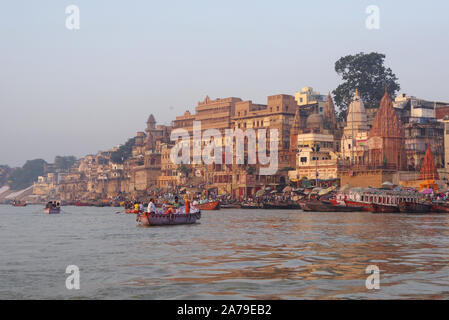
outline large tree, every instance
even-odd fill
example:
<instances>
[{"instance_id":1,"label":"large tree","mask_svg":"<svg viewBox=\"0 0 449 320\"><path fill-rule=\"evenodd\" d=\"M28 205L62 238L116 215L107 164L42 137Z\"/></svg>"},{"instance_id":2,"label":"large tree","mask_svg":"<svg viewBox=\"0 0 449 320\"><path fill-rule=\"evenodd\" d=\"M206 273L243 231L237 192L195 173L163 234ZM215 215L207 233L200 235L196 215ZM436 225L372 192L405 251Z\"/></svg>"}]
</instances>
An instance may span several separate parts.
<instances>
[{"instance_id":1,"label":"large tree","mask_svg":"<svg viewBox=\"0 0 449 320\"><path fill-rule=\"evenodd\" d=\"M71 168L75 163L77 159L73 156L56 156L54 162L55 167L58 169L66 171L67 170Z\"/></svg>"},{"instance_id":2,"label":"large tree","mask_svg":"<svg viewBox=\"0 0 449 320\"><path fill-rule=\"evenodd\" d=\"M40 159L36 159L32 160L28 160L21 169L19 168L13 171L8 180L9 185L12 190L18 190L26 188L33 184L33 182L37 181L37 177L44 175L45 171L45 168L47 164L44 160Z\"/></svg>"},{"instance_id":3,"label":"large tree","mask_svg":"<svg viewBox=\"0 0 449 320\"><path fill-rule=\"evenodd\" d=\"M131 138L123 145L118 148L118 150L111 153L111 161L114 163L122 164L132 155L132 151L133 147L135 144L135 138Z\"/></svg>"},{"instance_id":4,"label":"large tree","mask_svg":"<svg viewBox=\"0 0 449 320\"><path fill-rule=\"evenodd\" d=\"M356 89L358 89L363 100L366 108L377 108L387 88L390 96L393 100L400 88L398 79L391 69L386 67L384 63L386 55L374 52L366 54L362 52L355 55L348 55L341 58L335 63L335 71L341 76L343 81L333 92L335 102L339 108L339 112L338 117L340 121L345 121L349 104L353 98Z\"/></svg>"}]
</instances>

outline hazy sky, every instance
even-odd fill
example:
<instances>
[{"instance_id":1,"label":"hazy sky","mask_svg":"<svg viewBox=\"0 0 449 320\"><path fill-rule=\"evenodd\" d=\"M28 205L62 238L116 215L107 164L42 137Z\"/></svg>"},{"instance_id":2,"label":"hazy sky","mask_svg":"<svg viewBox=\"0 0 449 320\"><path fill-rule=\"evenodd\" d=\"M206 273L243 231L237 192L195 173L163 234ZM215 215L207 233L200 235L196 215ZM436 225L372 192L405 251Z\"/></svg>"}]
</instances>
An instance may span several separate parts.
<instances>
[{"instance_id":1,"label":"hazy sky","mask_svg":"<svg viewBox=\"0 0 449 320\"><path fill-rule=\"evenodd\" d=\"M74 155L79 157L115 146L144 129L148 114L153 113L159 123L168 123L208 95L212 98L234 96L266 104L266 96L281 93L292 94L304 86L311 86L324 94L334 89L340 81L333 68L335 61L343 55L375 51L387 54L386 62L398 76L403 92L427 99L448 101L449 51L449 2L445 0L423 1L400 0L284 1L228 1L70 0L37 1L1 0L0 6L0 164L22 165L26 159L41 158L52 162L56 155ZM65 7L72 3L80 8L80 30L70 31L65 26ZM366 9L367 5L378 5L380 9L380 30L365 29Z\"/></svg>"}]
</instances>

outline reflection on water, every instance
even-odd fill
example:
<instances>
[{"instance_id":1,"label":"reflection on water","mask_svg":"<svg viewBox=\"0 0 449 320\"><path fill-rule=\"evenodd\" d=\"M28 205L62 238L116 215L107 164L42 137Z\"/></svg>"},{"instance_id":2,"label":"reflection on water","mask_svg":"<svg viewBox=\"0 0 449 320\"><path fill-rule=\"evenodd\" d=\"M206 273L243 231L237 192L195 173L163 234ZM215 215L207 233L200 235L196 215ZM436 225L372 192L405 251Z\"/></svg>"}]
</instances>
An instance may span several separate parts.
<instances>
[{"instance_id":1,"label":"reflection on water","mask_svg":"<svg viewBox=\"0 0 449 320\"><path fill-rule=\"evenodd\" d=\"M238 210L234 209L204 212L199 224L186 226L137 228L134 215L116 214L121 208L102 208L64 207L61 215L44 215L40 206L20 208L0 205L0 299L52 298L73 299L84 298L107 299L300 299L361 299L420 298L449 299L449 215L374 215L370 213L308 213L292 210ZM71 292L65 288L65 268L71 264L78 265L81 273L81 290ZM381 269L380 290L365 289L366 267L373 264Z\"/></svg>"}]
</instances>

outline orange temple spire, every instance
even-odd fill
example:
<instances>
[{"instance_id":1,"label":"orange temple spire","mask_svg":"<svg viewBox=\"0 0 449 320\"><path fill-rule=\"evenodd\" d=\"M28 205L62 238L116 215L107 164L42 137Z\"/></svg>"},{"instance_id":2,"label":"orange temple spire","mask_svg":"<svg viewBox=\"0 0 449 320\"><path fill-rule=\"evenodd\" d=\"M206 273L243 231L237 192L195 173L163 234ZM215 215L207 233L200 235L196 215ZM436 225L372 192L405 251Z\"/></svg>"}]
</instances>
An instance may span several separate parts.
<instances>
[{"instance_id":1,"label":"orange temple spire","mask_svg":"<svg viewBox=\"0 0 449 320\"><path fill-rule=\"evenodd\" d=\"M423 180L427 180L431 179L435 180L439 180L439 177L437 169L434 162L433 155L431 149L430 142L427 147L426 153L424 159L420 174L420 179Z\"/></svg>"}]
</instances>

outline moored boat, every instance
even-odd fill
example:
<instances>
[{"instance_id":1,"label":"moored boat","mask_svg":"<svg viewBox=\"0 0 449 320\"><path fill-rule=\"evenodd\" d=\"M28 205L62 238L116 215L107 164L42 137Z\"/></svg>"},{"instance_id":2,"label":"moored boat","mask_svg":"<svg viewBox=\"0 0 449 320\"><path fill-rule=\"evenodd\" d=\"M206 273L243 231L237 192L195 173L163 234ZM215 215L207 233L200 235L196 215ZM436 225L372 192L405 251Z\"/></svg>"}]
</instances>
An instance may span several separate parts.
<instances>
[{"instance_id":1,"label":"moored boat","mask_svg":"<svg viewBox=\"0 0 449 320\"><path fill-rule=\"evenodd\" d=\"M235 203L231 203L233 204L220 204L220 209L234 209L241 208L241 204Z\"/></svg>"},{"instance_id":2,"label":"moored boat","mask_svg":"<svg viewBox=\"0 0 449 320\"><path fill-rule=\"evenodd\" d=\"M431 211L432 205L430 204L417 202L413 202L403 201L404 202L400 202L398 206L401 213L427 213Z\"/></svg>"},{"instance_id":3,"label":"moored boat","mask_svg":"<svg viewBox=\"0 0 449 320\"><path fill-rule=\"evenodd\" d=\"M265 209L301 209L300 205L297 203L271 203L265 202L262 204L262 208Z\"/></svg>"},{"instance_id":4,"label":"moored boat","mask_svg":"<svg viewBox=\"0 0 449 320\"><path fill-rule=\"evenodd\" d=\"M260 204L258 203L241 203L240 208L243 209L260 209L262 208Z\"/></svg>"},{"instance_id":5,"label":"moored boat","mask_svg":"<svg viewBox=\"0 0 449 320\"><path fill-rule=\"evenodd\" d=\"M395 213L399 212L399 209L397 205L387 205L381 204L374 203L370 204L370 211L373 213Z\"/></svg>"},{"instance_id":6,"label":"moored boat","mask_svg":"<svg viewBox=\"0 0 449 320\"><path fill-rule=\"evenodd\" d=\"M27 203L25 201L21 201L15 200L12 202L12 206L17 207L23 207L27 206Z\"/></svg>"},{"instance_id":7,"label":"moored boat","mask_svg":"<svg viewBox=\"0 0 449 320\"><path fill-rule=\"evenodd\" d=\"M200 210L219 210L220 208L220 202L218 201L209 201L211 202L200 203L193 205Z\"/></svg>"},{"instance_id":8,"label":"moored boat","mask_svg":"<svg viewBox=\"0 0 449 320\"><path fill-rule=\"evenodd\" d=\"M431 212L438 213L449 213L449 203L445 202L433 202L431 206Z\"/></svg>"},{"instance_id":9,"label":"moored boat","mask_svg":"<svg viewBox=\"0 0 449 320\"><path fill-rule=\"evenodd\" d=\"M323 212L357 212L364 211L362 207L351 206L339 205L335 205L333 204L329 201L312 201L311 202L307 202L306 201L305 206L307 210L304 211Z\"/></svg>"}]
</instances>

